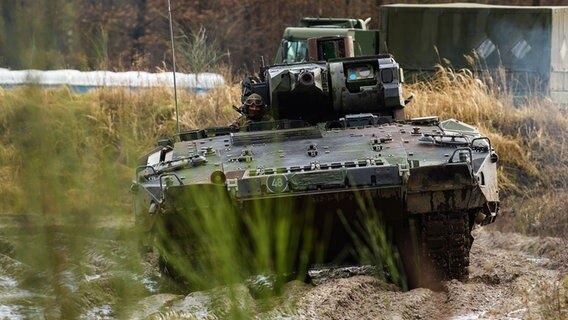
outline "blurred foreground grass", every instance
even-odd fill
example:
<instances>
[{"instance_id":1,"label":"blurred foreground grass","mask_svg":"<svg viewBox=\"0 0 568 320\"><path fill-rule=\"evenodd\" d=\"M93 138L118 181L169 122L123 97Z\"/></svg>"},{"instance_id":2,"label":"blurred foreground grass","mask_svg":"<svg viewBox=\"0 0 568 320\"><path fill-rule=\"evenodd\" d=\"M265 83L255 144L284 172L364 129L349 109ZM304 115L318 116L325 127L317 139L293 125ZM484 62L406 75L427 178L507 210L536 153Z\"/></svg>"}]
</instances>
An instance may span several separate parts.
<instances>
[{"instance_id":1,"label":"blurred foreground grass","mask_svg":"<svg viewBox=\"0 0 568 320\"><path fill-rule=\"evenodd\" d=\"M38 314L46 318L95 318L108 313L120 317L131 308L136 309L137 300L152 293L145 283L153 281L153 268L143 267L148 263L139 255L134 232L134 219L129 189L137 158L153 147L157 139L171 136L176 128L172 91L161 89L133 91L125 90L100 90L81 95L75 94L64 88L46 90L34 86L0 91L0 217L4 218L0 227L0 278L11 279L38 294L39 298L28 299L12 298L8 293L0 302L5 308L0 313L0 317L33 318ZM230 104L238 89L226 87L213 92L209 96L180 93L181 124L185 128L211 126L220 122L229 123L234 117Z\"/></svg>"},{"instance_id":2,"label":"blurred foreground grass","mask_svg":"<svg viewBox=\"0 0 568 320\"><path fill-rule=\"evenodd\" d=\"M131 214L128 186L138 157L153 147L157 139L172 136L175 128L174 106L171 92L163 89L133 91L125 90L101 90L82 95L74 94L65 88L45 90L36 86L0 91L0 201L3 205L0 213L35 215L53 223L78 221L84 223L93 217L118 217ZM230 122L235 113L229 106L236 94L235 88L222 88L208 95L180 94L181 123L183 128L192 128Z\"/></svg>"}]
</instances>

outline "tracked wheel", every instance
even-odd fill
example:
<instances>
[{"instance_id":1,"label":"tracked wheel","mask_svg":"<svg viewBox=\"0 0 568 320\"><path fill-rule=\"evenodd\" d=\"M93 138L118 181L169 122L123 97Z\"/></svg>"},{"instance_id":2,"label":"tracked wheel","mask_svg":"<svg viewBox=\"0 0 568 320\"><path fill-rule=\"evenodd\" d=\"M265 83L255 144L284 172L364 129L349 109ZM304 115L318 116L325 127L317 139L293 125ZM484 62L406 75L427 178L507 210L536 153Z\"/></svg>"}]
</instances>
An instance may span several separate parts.
<instances>
[{"instance_id":1,"label":"tracked wheel","mask_svg":"<svg viewBox=\"0 0 568 320\"><path fill-rule=\"evenodd\" d=\"M454 212L445 212L443 213L434 213L423 216L421 230L422 250L422 258L425 262L434 266L435 276L438 280L446 280L453 279L464 280L468 277L469 254L472 242L471 231L468 213Z\"/></svg>"},{"instance_id":2,"label":"tracked wheel","mask_svg":"<svg viewBox=\"0 0 568 320\"><path fill-rule=\"evenodd\" d=\"M410 288L425 287L437 290L442 288L441 281L455 279L462 281L468 278L469 255L473 239L471 235L472 223L470 223L470 215L466 212L443 212L441 213L433 213L412 217L409 221L409 238L402 250L405 251L405 268L408 278Z\"/></svg>"}]
</instances>

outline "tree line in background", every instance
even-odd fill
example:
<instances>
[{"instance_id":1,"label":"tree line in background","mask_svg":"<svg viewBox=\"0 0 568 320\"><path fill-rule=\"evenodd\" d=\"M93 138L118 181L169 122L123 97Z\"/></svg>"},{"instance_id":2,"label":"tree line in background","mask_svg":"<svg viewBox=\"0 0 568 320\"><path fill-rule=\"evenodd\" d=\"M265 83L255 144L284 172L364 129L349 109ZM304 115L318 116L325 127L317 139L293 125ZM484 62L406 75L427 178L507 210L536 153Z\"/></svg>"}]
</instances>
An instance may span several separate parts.
<instances>
[{"instance_id":1,"label":"tree line in background","mask_svg":"<svg viewBox=\"0 0 568 320\"><path fill-rule=\"evenodd\" d=\"M14 69L56 69L67 68L85 70L136 70L155 71L159 69L171 70L171 55L167 0L2 0L0 4L0 67ZM279 45L283 29L287 26L296 25L301 16L372 18L371 28L378 28L379 9L381 5L393 3L436 3L448 1L334 0L171 0L178 67L181 72L197 72L206 70L221 63L230 65L234 72L257 70L261 54L267 63L271 62ZM563 0L512 0L508 1L459 1L468 2L519 5L563 5Z\"/></svg>"}]
</instances>

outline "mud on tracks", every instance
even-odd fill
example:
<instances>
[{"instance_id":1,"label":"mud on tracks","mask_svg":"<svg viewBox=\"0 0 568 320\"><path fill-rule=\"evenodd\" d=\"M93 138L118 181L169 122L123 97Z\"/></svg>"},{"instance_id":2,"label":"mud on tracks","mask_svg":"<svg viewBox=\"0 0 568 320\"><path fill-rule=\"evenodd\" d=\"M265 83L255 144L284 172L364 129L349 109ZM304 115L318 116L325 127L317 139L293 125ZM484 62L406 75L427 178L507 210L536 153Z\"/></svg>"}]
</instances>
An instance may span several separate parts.
<instances>
[{"instance_id":1,"label":"mud on tracks","mask_svg":"<svg viewBox=\"0 0 568 320\"><path fill-rule=\"evenodd\" d=\"M281 295L268 302L272 307L266 308L266 301L259 301L251 298L243 284L235 291L241 293L238 304L245 307L251 318L262 319L451 319L459 320L472 319L568 319L568 260L566 239L529 237L510 233L504 233L478 228L473 233L475 239L471 252L470 274L467 281L462 282L455 280L444 282L441 291L420 288L404 292L392 284L385 283L370 275L373 269L333 270L327 272L312 286L296 281L286 284ZM169 302L170 308L161 308L161 312L152 314L150 318L173 319L181 315L198 317L205 314L210 318L222 318L230 310L214 309L216 294L214 290L207 292L196 292ZM191 311L182 306L192 305Z\"/></svg>"},{"instance_id":2,"label":"mud on tracks","mask_svg":"<svg viewBox=\"0 0 568 320\"><path fill-rule=\"evenodd\" d=\"M298 314L305 318L336 319L515 319L568 319L568 243L567 239L528 237L511 233L502 233L479 228L474 231L475 240L471 251L470 274L468 281L461 282L454 280L445 282L442 291L436 292L426 289L416 289L406 292L402 292L369 276L357 276L345 279L336 279L314 288L303 295L298 301Z\"/></svg>"}]
</instances>

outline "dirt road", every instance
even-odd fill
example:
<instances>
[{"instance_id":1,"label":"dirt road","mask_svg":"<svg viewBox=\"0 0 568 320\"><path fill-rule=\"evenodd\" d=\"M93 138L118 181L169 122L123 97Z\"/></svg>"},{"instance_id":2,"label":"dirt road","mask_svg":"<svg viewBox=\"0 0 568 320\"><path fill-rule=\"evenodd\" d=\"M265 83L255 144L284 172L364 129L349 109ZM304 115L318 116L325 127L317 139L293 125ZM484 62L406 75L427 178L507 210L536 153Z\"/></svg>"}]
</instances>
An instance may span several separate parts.
<instances>
[{"instance_id":1,"label":"dirt road","mask_svg":"<svg viewBox=\"0 0 568 320\"><path fill-rule=\"evenodd\" d=\"M37 236L22 236L18 233L0 243L0 318L25 319L45 315L49 311L56 315L66 311L63 306L69 307L78 318L119 319L229 319L233 318L282 319L559 319L568 319L568 243L567 239L530 237L512 233L503 233L480 228L474 230L475 239L471 253L470 276L468 282L451 281L443 284L443 290L437 292L422 288L404 292L392 284L385 283L370 275L369 268L336 269L314 281L316 286L294 281L285 284L281 295L272 298L256 299L251 295L250 285L240 284L206 291L183 294L159 288L157 270L151 263L132 260L134 241L112 241L90 237L69 236L62 232L58 233L62 244L57 252L65 252L69 243L84 242L84 258L64 264L55 279L63 282L67 300L56 299L50 284L54 281L41 269L36 269L9 257L14 251L27 252L21 248L21 243L38 244ZM30 283L39 283L38 289L30 288ZM68 300L67 304L57 305Z\"/></svg>"},{"instance_id":2,"label":"dirt road","mask_svg":"<svg viewBox=\"0 0 568 320\"><path fill-rule=\"evenodd\" d=\"M428 289L416 289L406 292L400 292L391 286L386 285L369 276L357 276L346 279L337 279L318 286L306 292L297 302L297 313L307 318L334 319L484 319L568 319L568 256L566 240L551 238L532 238L515 234L495 232L479 229L474 231L475 240L471 254L470 278L466 284L455 280L445 283L443 292L434 292Z\"/></svg>"},{"instance_id":3,"label":"dirt road","mask_svg":"<svg viewBox=\"0 0 568 320\"><path fill-rule=\"evenodd\" d=\"M268 309L250 297L245 286L235 288L240 292L239 304L249 310L257 310L253 314L260 319L452 319L460 320L471 319L568 319L568 263L567 242L561 239L528 237L516 234L477 229L473 231L476 239L472 248L469 282L453 281L445 282L443 291L436 292L423 288L402 292L392 285L384 283L369 275L357 275L345 278L331 278L316 286L311 286L298 282L288 283L279 301ZM219 291L192 293L184 297L172 296L165 303L167 311L153 314L150 318L176 318L182 316L195 316L199 318L214 318L225 315L230 311L218 301Z\"/></svg>"}]
</instances>

